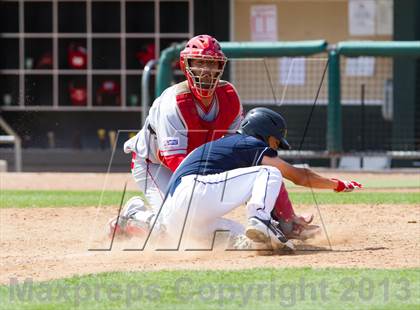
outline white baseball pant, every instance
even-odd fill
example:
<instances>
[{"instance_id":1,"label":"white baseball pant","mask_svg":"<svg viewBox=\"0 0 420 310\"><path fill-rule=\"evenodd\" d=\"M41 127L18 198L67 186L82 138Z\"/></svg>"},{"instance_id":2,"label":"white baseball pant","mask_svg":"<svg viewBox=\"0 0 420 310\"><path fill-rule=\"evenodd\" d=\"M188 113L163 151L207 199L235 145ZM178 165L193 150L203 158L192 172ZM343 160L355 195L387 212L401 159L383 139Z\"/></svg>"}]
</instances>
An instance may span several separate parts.
<instances>
[{"instance_id":1,"label":"white baseball pant","mask_svg":"<svg viewBox=\"0 0 420 310\"><path fill-rule=\"evenodd\" d=\"M212 237L216 230L237 230L237 224L227 222L222 217L234 209L246 203L247 213L248 218L255 216L266 220L271 219L271 213L273 209L282 184L282 175L277 168L269 166L255 166L246 168L240 168L217 174L207 175L192 175L183 177L172 196L168 196L159 215L158 221L166 227L166 232L172 238L180 240L185 237L197 239Z\"/></svg>"}]
</instances>

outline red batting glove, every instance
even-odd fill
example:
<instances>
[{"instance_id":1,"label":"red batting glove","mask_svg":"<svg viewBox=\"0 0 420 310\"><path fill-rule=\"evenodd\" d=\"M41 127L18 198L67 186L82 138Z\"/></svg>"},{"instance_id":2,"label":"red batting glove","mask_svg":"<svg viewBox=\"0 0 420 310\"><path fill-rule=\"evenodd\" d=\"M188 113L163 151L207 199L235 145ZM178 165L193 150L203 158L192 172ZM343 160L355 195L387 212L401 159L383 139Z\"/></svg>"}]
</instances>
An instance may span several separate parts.
<instances>
[{"instance_id":1,"label":"red batting glove","mask_svg":"<svg viewBox=\"0 0 420 310\"><path fill-rule=\"evenodd\" d=\"M354 190L354 189L358 189L362 188L362 184L359 183L355 181L350 181L335 179L334 178L331 180L334 180L338 182L338 184L334 191L339 192L350 192Z\"/></svg>"}]
</instances>

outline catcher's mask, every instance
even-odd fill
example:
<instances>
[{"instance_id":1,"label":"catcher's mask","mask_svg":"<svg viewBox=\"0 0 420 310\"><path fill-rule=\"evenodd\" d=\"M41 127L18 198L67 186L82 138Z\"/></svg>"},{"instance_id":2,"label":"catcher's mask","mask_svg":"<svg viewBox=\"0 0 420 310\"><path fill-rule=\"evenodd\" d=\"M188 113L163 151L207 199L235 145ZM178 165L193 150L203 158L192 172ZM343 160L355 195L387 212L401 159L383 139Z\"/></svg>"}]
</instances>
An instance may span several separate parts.
<instances>
[{"instance_id":1,"label":"catcher's mask","mask_svg":"<svg viewBox=\"0 0 420 310\"><path fill-rule=\"evenodd\" d=\"M180 52L180 66L188 81L190 89L195 97L201 101L204 98L208 98L212 97L215 89L223 73L227 59L221 49L219 42L214 38L208 35L200 35L193 38L188 41L185 48Z\"/></svg>"},{"instance_id":2,"label":"catcher's mask","mask_svg":"<svg viewBox=\"0 0 420 310\"><path fill-rule=\"evenodd\" d=\"M283 149L288 150L291 148L289 144L286 139L287 131L287 126L285 121L283 117L278 113L271 110L267 108L259 107L260 108L255 108L249 111L241 123L240 127L238 130L239 133L248 135L253 136L263 141L269 145L268 137L272 136L276 138L280 141L279 145L279 149Z\"/></svg>"}]
</instances>

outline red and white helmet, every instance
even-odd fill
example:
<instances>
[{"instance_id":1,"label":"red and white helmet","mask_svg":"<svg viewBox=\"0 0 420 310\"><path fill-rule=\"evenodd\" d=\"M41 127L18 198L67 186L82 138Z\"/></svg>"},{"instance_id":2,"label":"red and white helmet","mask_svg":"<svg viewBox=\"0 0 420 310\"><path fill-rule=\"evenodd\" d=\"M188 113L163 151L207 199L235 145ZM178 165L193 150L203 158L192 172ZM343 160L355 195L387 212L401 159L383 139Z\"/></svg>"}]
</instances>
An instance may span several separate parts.
<instances>
[{"instance_id":1,"label":"red and white helmet","mask_svg":"<svg viewBox=\"0 0 420 310\"><path fill-rule=\"evenodd\" d=\"M194 37L188 41L185 48L180 52L180 67L187 79L191 90L196 98L200 100L203 98L208 98L212 96L223 72L227 59L221 49L219 42L211 36L207 35L199 35ZM206 60L218 63L217 69L192 68L191 63L192 59ZM203 77L210 75L211 79L207 77L203 79Z\"/></svg>"}]
</instances>

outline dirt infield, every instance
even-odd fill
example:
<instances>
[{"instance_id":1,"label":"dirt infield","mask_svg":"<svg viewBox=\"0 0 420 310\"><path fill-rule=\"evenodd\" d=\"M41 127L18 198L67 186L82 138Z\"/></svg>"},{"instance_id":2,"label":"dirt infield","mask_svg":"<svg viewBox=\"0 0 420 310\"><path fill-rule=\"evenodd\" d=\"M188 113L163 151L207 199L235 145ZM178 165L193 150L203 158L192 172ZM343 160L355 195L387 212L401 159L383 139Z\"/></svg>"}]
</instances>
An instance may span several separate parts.
<instances>
[{"instance_id":1,"label":"dirt infield","mask_svg":"<svg viewBox=\"0 0 420 310\"><path fill-rule=\"evenodd\" d=\"M8 283L10 277L26 278L31 277L36 281L107 271L139 271L144 270L197 268L234 269L256 267L345 267L390 268L420 267L420 205L322 205L321 210L331 239L332 251L330 251L327 240L323 235L307 244L299 244L297 253L293 255L282 255L262 256L252 252L232 252L226 251L204 252L165 252L123 251L124 248L139 248L134 240L127 242L116 241L111 251L89 251L88 249L101 249L109 247L109 241L103 228L108 219L117 213L117 206L76 208L0 209L1 221L1 266L0 283ZM91 174L78 175L74 174L2 174L1 179L1 189L95 189L102 188L104 176ZM110 176L106 189L120 189L122 183L129 177L126 173ZM228 217L244 222L244 209L238 209ZM295 205L298 212L316 212L315 206L305 206ZM319 224L318 215L314 221Z\"/></svg>"}]
</instances>

